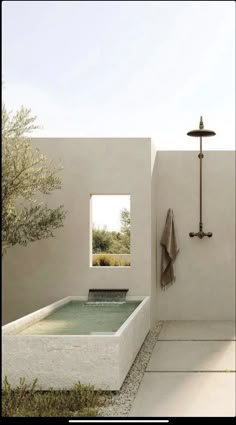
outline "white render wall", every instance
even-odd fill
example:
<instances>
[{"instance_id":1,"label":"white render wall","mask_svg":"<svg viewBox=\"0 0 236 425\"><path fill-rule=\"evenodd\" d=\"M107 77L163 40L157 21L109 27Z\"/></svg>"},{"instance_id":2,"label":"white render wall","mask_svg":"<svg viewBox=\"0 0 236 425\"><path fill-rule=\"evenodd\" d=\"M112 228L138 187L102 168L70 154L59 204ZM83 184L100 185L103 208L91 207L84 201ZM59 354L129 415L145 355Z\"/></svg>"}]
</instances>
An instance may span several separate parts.
<instances>
[{"instance_id":1,"label":"white render wall","mask_svg":"<svg viewBox=\"0 0 236 425\"><path fill-rule=\"evenodd\" d=\"M189 238L189 231L197 232L199 224L199 165L198 152L176 151L162 151L157 153L157 157L152 190L153 196L152 215L157 227L157 291L151 304L157 307L152 311L156 318L163 320L234 320L235 316L235 151L204 151L203 168L203 214L204 232L213 231L213 238ZM180 251L175 263L176 281L168 290L162 291L160 287L160 263L161 259L160 240L164 225L168 208L173 208ZM152 248L152 257L155 257L154 238ZM155 283L153 278L152 287Z\"/></svg>"},{"instance_id":2,"label":"white render wall","mask_svg":"<svg viewBox=\"0 0 236 425\"><path fill-rule=\"evenodd\" d=\"M49 196L48 205L58 205L63 204L68 212L64 228L56 230L55 238L32 243L25 247L13 247L7 254L3 261L3 324L10 322L69 295L87 296L90 288L114 289L125 288L129 289L128 295L150 295L151 287L151 276L150 272L151 256L151 187L150 183L151 163L151 140L147 138L103 138L89 139L67 138L47 138L39 139L35 138L32 143L51 159L61 158L64 166L62 174L62 189ZM90 194L131 194L131 267L97 268L90 267Z\"/></svg>"},{"instance_id":3,"label":"white render wall","mask_svg":"<svg viewBox=\"0 0 236 425\"><path fill-rule=\"evenodd\" d=\"M151 300L150 304L151 314L151 323L154 324L158 317L157 305L157 301L156 297L157 291L157 240L158 235L157 230L157 222L156 218L157 210L157 177L158 163L157 165L158 154L154 146L152 144L151 149Z\"/></svg>"},{"instance_id":4,"label":"white render wall","mask_svg":"<svg viewBox=\"0 0 236 425\"><path fill-rule=\"evenodd\" d=\"M65 227L56 231L56 238L32 243L27 248L16 247L11 249L3 261L3 325L69 295L87 296L89 288L129 288L129 295L151 295L151 323L158 319L167 320L233 320L235 316L235 151L205 151L203 162L203 216L204 230L213 232L213 238L189 238L189 231L198 231L199 215L199 160L197 151L156 151L150 139L108 139L34 139L34 143L51 158L63 158L65 168L62 175L63 185L62 190L49 197L49 202L55 205L63 203L69 212L65 222ZM93 268L89 266L89 194L106 194L131 194L131 267ZM160 240L168 208L173 208L180 248L180 252L175 263L176 281L173 286L163 293L160 288L160 263L161 257Z\"/></svg>"}]
</instances>

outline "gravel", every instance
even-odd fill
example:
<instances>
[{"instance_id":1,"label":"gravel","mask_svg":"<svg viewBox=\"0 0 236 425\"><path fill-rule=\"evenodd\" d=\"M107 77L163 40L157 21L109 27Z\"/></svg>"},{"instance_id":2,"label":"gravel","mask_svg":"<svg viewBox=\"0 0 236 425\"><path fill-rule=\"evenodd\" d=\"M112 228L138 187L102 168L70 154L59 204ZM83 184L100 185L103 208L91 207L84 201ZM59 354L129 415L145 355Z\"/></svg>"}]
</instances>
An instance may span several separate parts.
<instances>
[{"instance_id":1,"label":"gravel","mask_svg":"<svg viewBox=\"0 0 236 425\"><path fill-rule=\"evenodd\" d=\"M134 401L137 392L140 384L148 363L162 327L163 322L159 321L154 326L149 332L143 343L139 352L135 359L133 364L129 372L126 377L124 382L121 388L118 392L111 392L106 403L103 407L99 409L98 416L109 417L127 417Z\"/></svg>"}]
</instances>

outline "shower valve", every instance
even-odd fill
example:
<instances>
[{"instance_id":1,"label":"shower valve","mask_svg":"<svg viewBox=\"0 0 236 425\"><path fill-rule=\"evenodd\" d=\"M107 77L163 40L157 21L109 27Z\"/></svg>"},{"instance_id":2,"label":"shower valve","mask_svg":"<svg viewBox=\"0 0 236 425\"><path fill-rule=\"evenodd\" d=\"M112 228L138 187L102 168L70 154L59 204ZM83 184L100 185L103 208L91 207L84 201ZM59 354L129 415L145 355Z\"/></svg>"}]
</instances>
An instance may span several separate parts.
<instances>
[{"instance_id":1,"label":"shower valve","mask_svg":"<svg viewBox=\"0 0 236 425\"><path fill-rule=\"evenodd\" d=\"M190 232L189 235L191 237L197 236L201 239L205 236L212 237L213 233L211 232L206 233L202 231L200 231L196 233L192 232Z\"/></svg>"}]
</instances>

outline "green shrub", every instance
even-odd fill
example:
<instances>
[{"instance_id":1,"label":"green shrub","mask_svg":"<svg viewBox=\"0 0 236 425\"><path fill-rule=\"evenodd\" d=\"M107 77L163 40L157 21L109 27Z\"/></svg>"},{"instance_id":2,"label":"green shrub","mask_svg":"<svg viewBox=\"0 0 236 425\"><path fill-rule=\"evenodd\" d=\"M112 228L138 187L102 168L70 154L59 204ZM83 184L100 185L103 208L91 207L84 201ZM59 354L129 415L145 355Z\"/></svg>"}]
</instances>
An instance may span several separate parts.
<instances>
[{"instance_id":1,"label":"green shrub","mask_svg":"<svg viewBox=\"0 0 236 425\"><path fill-rule=\"evenodd\" d=\"M118 263L114 258L112 255L106 254L99 254L93 261L93 265L96 266L117 266L118 264Z\"/></svg>"},{"instance_id":2,"label":"green shrub","mask_svg":"<svg viewBox=\"0 0 236 425\"><path fill-rule=\"evenodd\" d=\"M130 266L130 262L128 261L123 260L113 256L112 254L106 254L102 253L102 254L97 255L95 259L93 259L93 266Z\"/></svg>"},{"instance_id":3,"label":"green shrub","mask_svg":"<svg viewBox=\"0 0 236 425\"><path fill-rule=\"evenodd\" d=\"M5 377L2 390L2 416L7 417L29 417L57 417L61 416L65 417L70 416L96 416L98 411L98 407L103 405L105 403L106 397L101 391L95 391L93 386L87 385L83 385L79 383L75 384L71 390L66 390L56 391L52 390L46 391L41 391L36 379L32 384L27 384L25 379L21 379L19 384L14 390L10 385L6 377Z\"/></svg>"},{"instance_id":4,"label":"green shrub","mask_svg":"<svg viewBox=\"0 0 236 425\"><path fill-rule=\"evenodd\" d=\"M130 261L126 261L125 260L121 261L122 264L120 265L125 266L130 266L131 265Z\"/></svg>"},{"instance_id":5,"label":"green shrub","mask_svg":"<svg viewBox=\"0 0 236 425\"><path fill-rule=\"evenodd\" d=\"M111 232L110 232L105 229L101 230L99 229L93 228L92 236L93 240L93 253L108 252L109 252L110 249L113 241Z\"/></svg>"}]
</instances>

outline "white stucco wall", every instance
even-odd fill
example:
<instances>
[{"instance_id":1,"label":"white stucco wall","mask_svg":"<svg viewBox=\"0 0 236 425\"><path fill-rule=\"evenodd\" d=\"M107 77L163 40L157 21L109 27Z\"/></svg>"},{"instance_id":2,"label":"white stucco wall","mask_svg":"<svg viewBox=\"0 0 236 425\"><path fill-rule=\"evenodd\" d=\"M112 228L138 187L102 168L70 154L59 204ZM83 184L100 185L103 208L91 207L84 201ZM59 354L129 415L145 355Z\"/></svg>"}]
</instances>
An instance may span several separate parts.
<instances>
[{"instance_id":1,"label":"white stucco wall","mask_svg":"<svg viewBox=\"0 0 236 425\"><path fill-rule=\"evenodd\" d=\"M57 230L55 238L32 243L26 247L13 247L7 254L3 261L3 324L21 317L68 295L87 295L89 288L129 288L129 295L150 295L151 281L150 269L151 259L151 187L150 183L151 163L151 140L146 138L123 139L112 139L46 138L42 139L33 139L33 143L51 159L62 158L64 168L62 175L62 189L49 196L47 201L51 205L58 205L63 204L68 212L64 228ZM131 194L131 267L97 268L90 267L90 194Z\"/></svg>"},{"instance_id":2,"label":"white stucco wall","mask_svg":"<svg viewBox=\"0 0 236 425\"><path fill-rule=\"evenodd\" d=\"M157 305L153 312L159 320L233 320L235 316L235 151L210 151L204 152L203 167L203 216L204 230L213 232L213 238L189 238L189 231L197 232L199 224L199 165L198 152L162 151L157 153L157 159L152 183L153 221L156 216L157 230L157 290L155 300L151 302ZM160 266L161 256L160 241L168 208L173 208L180 251L175 263L176 281L170 288L163 292L160 287ZM151 255L155 256L154 248Z\"/></svg>"},{"instance_id":3,"label":"white stucco wall","mask_svg":"<svg viewBox=\"0 0 236 425\"><path fill-rule=\"evenodd\" d=\"M213 238L189 238L189 231L198 231L199 215L199 165L198 152L166 151L156 152L150 139L53 139L34 139L33 143L51 158L62 158L64 165L62 176L63 188L48 198L50 205L64 204L68 212L64 228L57 230L55 238L32 243L27 247L13 247L3 260L3 324L10 322L60 299L68 295L87 296L89 288L129 288L129 295L151 295L151 317L152 323L156 320L232 320L235 316L235 151L204 151L203 168L203 216L204 230L213 232ZM131 267L99 268L90 267L90 194L131 194ZM161 257L160 240L168 208L173 208L180 251L175 264L176 282L164 292L160 290L160 265Z\"/></svg>"},{"instance_id":4,"label":"white stucco wall","mask_svg":"<svg viewBox=\"0 0 236 425\"><path fill-rule=\"evenodd\" d=\"M157 202L157 174L158 166L157 162L158 154L155 148L155 146L151 145L151 300L150 304L151 312L151 324L153 325L158 318L157 313L157 301L156 297L157 289L157 266L156 268L157 260L157 222L156 218Z\"/></svg>"}]
</instances>

